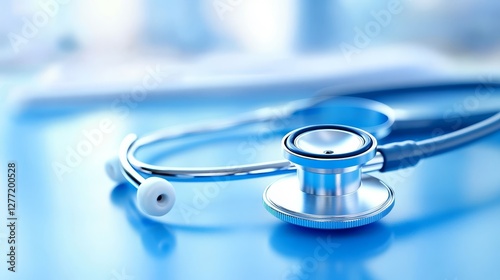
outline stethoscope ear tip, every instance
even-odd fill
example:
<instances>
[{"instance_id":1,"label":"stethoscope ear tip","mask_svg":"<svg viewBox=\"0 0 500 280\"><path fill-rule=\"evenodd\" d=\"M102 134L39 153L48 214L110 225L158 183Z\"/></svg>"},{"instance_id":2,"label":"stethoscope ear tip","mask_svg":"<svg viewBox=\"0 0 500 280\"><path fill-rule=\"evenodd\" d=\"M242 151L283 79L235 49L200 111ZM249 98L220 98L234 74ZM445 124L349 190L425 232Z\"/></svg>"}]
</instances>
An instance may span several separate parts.
<instances>
[{"instance_id":1,"label":"stethoscope ear tip","mask_svg":"<svg viewBox=\"0 0 500 280\"><path fill-rule=\"evenodd\" d=\"M122 183L127 182L126 178L124 176L121 171L121 164L118 157L115 158L111 159L106 162L105 169L108 176L108 177L117 183Z\"/></svg>"},{"instance_id":2,"label":"stethoscope ear tip","mask_svg":"<svg viewBox=\"0 0 500 280\"><path fill-rule=\"evenodd\" d=\"M176 197L175 190L171 183L166 180L162 178L156 177L149 177L138 187L137 196L137 203L140 210L144 213L151 216L162 216L166 214L171 210L175 203Z\"/></svg>"}]
</instances>

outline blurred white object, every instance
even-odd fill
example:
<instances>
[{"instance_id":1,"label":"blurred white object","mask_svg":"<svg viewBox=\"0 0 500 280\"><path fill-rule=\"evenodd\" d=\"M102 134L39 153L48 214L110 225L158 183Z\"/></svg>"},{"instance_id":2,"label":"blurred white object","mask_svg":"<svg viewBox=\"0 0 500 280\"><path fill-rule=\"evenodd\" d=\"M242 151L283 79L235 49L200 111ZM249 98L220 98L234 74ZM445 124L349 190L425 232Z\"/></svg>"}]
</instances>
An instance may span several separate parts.
<instances>
[{"instance_id":1,"label":"blurred white object","mask_svg":"<svg viewBox=\"0 0 500 280\"><path fill-rule=\"evenodd\" d=\"M81 47L86 50L99 51L108 51L119 52L124 49L136 47L141 41L141 36L144 26L144 6L143 1L137 0L130 0L125 2L118 0L108 0L104 1L94 0L86 1L78 1L74 3L74 8L77 13L74 21L76 37Z\"/></svg>"},{"instance_id":2,"label":"blurred white object","mask_svg":"<svg viewBox=\"0 0 500 280\"><path fill-rule=\"evenodd\" d=\"M77 57L48 67L38 75L33 87L27 88L15 96L17 104L40 104L47 102L53 104L59 101L70 102L92 101L99 97L117 97L132 92L140 87L150 95L172 95L181 94L187 90L208 91L216 89L241 88L248 89L266 87L292 87L296 85L315 91L328 86L337 85L352 85L378 83L383 85L425 82L454 78L446 59L437 54L420 49L397 48L385 49L365 51L349 63L343 55L331 54L272 58L253 55L235 54L227 54L207 55L200 59L188 62L158 57L125 57L121 56L104 58L93 56Z\"/></svg>"}]
</instances>

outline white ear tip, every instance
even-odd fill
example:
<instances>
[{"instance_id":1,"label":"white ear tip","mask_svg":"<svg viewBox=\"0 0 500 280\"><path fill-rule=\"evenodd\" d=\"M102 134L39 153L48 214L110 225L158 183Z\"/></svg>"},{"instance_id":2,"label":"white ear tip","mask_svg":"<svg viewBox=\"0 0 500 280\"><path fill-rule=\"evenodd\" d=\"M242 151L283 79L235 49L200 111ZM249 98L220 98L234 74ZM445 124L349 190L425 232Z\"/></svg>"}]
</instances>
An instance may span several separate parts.
<instances>
[{"instance_id":1,"label":"white ear tip","mask_svg":"<svg viewBox=\"0 0 500 280\"><path fill-rule=\"evenodd\" d=\"M168 213L174 205L176 197L175 194L175 190L171 183L161 178L157 177L150 177L145 180L139 187L137 193L137 199L138 205L140 210L149 215L154 216L162 216Z\"/></svg>"},{"instance_id":2,"label":"white ear tip","mask_svg":"<svg viewBox=\"0 0 500 280\"><path fill-rule=\"evenodd\" d=\"M121 165L119 159L117 158L113 158L115 159L108 160L106 163L106 172L109 177L116 182L119 183L125 182L126 180L122 173L121 169Z\"/></svg>"}]
</instances>

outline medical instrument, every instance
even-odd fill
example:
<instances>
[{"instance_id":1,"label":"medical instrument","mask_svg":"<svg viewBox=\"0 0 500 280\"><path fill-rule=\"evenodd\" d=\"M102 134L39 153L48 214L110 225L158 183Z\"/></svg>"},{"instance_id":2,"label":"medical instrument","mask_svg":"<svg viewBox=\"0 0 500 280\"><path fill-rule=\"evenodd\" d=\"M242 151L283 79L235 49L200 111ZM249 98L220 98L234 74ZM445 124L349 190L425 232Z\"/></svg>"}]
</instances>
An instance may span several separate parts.
<instances>
[{"instance_id":1,"label":"medical instrument","mask_svg":"<svg viewBox=\"0 0 500 280\"><path fill-rule=\"evenodd\" d=\"M261 176L296 172L298 175L289 175L280 179L266 188L263 195L264 206L273 215L286 222L306 227L328 229L337 229L361 226L377 221L389 213L394 204L394 191L379 179L365 173L376 171L385 172L413 166L421 159L443 153L452 150L500 130L500 112L487 119L465 128L443 135L420 141L406 141L377 146L377 140L387 135L394 120L389 107L377 102L360 99L334 99L324 96L307 102L291 103L284 114L277 116L268 109L261 110L238 119L207 126L192 127L179 131L165 130L140 138L133 134L126 136L122 142L119 152L119 160L109 163L106 168L109 175L117 181L125 179L138 188L137 201L139 208L148 215L161 216L169 212L175 201L175 192L171 183L157 176L164 176L176 180L189 180L197 178ZM373 114L380 124L367 124L364 130L345 123L341 125L328 121L295 129L284 136L281 143L284 155L287 160L226 167L190 168L179 168L151 165L137 159L135 155L138 149L155 143L235 128L260 122L273 121L280 118L296 116L301 113L314 114L315 108L333 100L333 104L341 104L350 110L364 107L379 113ZM145 178L145 174L151 175Z\"/></svg>"}]
</instances>

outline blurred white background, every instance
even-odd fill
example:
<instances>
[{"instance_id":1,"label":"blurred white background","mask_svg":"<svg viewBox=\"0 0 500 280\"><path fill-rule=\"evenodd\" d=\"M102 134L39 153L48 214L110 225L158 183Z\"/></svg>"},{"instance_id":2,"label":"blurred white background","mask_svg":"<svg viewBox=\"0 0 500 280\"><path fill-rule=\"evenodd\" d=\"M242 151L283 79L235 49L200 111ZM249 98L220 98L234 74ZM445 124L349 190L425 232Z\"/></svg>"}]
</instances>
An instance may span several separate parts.
<instances>
[{"instance_id":1,"label":"blurred white background","mask_svg":"<svg viewBox=\"0 0 500 280\"><path fill-rule=\"evenodd\" d=\"M38 84L67 88L75 88L90 84L89 90L99 89L110 90L142 76L145 66L159 64L179 76L176 82L190 83L195 80L213 80L218 78L228 81L238 80L239 76L296 73L320 75L329 69L359 69L368 64L382 64L417 63L434 66L444 65L477 76L485 73L498 75L500 58L500 2L487 0L432 1L388 0L384 1L272 0L129 0L125 1L111 0L104 1L90 0L3 0L0 12L0 78L10 73L34 73Z\"/></svg>"}]
</instances>

